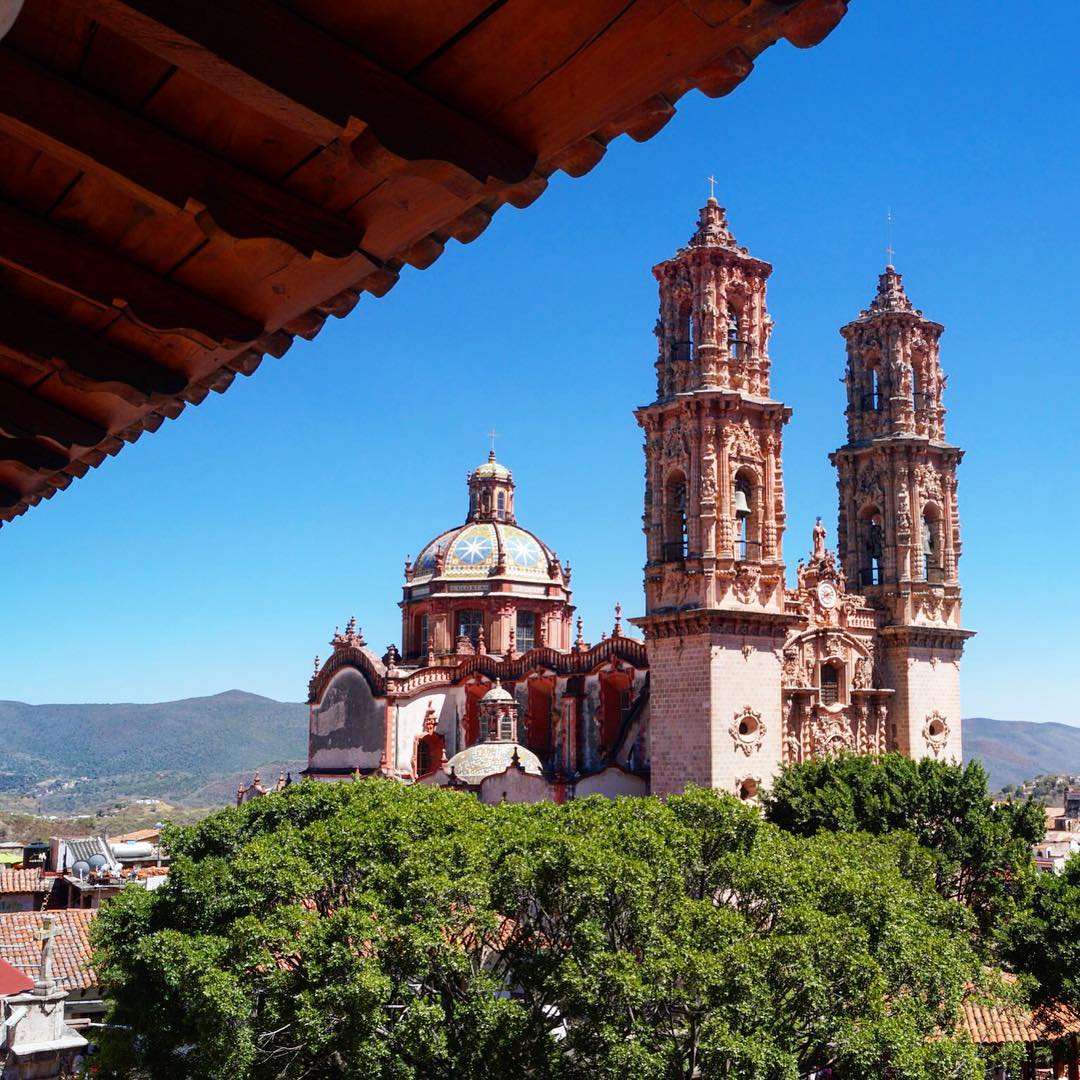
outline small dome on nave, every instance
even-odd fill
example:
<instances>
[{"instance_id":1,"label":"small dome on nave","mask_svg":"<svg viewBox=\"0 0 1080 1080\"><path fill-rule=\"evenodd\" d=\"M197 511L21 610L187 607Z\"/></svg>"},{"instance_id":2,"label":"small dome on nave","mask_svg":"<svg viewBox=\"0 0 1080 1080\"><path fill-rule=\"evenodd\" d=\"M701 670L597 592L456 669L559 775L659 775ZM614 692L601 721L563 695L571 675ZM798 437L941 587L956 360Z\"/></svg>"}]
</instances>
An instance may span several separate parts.
<instances>
[{"instance_id":1,"label":"small dome on nave","mask_svg":"<svg viewBox=\"0 0 1080 1080\"><path fill-rule=\"evenodd\" d=\"M452 771L455 778L464 783L475 786L487 777L503 772L517 761L524 772L535 775L543 775L543 769L540 759L530 750L516 742L496 742L490 741L477 743L455 754L444 767L448 772Z\"/></svg>"}]
</instances>

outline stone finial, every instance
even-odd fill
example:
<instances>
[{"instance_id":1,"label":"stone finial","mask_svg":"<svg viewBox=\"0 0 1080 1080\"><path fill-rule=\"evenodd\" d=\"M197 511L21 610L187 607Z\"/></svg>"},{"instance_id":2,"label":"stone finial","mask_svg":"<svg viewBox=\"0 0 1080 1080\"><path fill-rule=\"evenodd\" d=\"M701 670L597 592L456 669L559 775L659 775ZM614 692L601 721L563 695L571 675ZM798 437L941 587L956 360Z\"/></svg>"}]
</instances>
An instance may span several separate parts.
<instances>
[{"instance_id":1,"label":"stone finial","mask_svg":"<svg viewBox=\"0 0 1080 1080\"><path fill-rule=\"evenodd\" d=\"M563 578L565 586L569 586L572 575L572 568L569 558L563 565Z\"/></svg>"},{"instance_id":2,"label":"stone finial","mask_svg":"<svg viewBox=\"0 0 1080 1080\"><path fill-rule=\"evenodd\" d=\"M407 554L405 558L404 567L404 576L407 581L411 581L413 574L413 564L411 558L411 554Z\"/></svg>"},{"instance_id":3,"label":"stone finial","mask_svg":"<svg viewBox=\"0 0 1080 1080\"><path fill-rule=\"evenodd\" d=\"M622 636L621 619L621 613L622 609L620 601L614 605L615 620L612 633L612 638L617 638Z\"/></svg>"},{"instance_id":4,"label":"stone finial","mask_svg":"<svg viewBox=\"0 0 1080 1080\"><path fill-rule=\"evenodd\" d=\"M581 652L586 650L586 644L583 635L583 619L580 615L576 621L576 635L573 648L575 652Z\"/></svg>"},{"instance_id":5,"label":"stone finial","mask_svg":"<svg viewBox=\"0 0 1080 1080\"><path fill-rule=\"evenodd\" d=\"M710 196L705 205L700 211L698 225L689 242L689 247L722 247L730 249L737 249L737 243L728 225L725 208L720 206L715 197Z\"/></svg>"},{"instance_id":6,"label":"stone finial","mask_svg":"<svg viewBox=\"0 0 1080 1080\"><path fill-rule=\"evenodd\" d=\"M320 658L317 654L314 659L313 672L313 678L318 676L320 669Z\"/></svg>"},{"instance_id":7,"label":"stone finial","mask_svg":"<svg viewBox=\"0 0 1080 1080\"><path fill-rule=\"evenodd\" d=\"M508 659L513 659L517 656L516 643L516 630L513 624L509 629L508 649L506 654Z\"/></svg>"},{"instance_id":8,"label":"stone finial","mask_svg":"<svg viewBox=\"0 0 1080 1080\"><path fill-rule=\"evenodd\" d=\"M487 651L483 626L481 625L478 629L476 652L481 656L486 655Z\"/></svg>"},{"instance_id":9,"label":"stone finial","mask_svg":"<svg viewBox=\"0 0 1080 1080\"><path fill-rule=\"evenodd\" d=\"M873 314L891 312L915 312L913 306L904 289L901 276L890 263L879 277L879 282L877 292L870 306L868 314Z\"/></svg>"}]
</instances>

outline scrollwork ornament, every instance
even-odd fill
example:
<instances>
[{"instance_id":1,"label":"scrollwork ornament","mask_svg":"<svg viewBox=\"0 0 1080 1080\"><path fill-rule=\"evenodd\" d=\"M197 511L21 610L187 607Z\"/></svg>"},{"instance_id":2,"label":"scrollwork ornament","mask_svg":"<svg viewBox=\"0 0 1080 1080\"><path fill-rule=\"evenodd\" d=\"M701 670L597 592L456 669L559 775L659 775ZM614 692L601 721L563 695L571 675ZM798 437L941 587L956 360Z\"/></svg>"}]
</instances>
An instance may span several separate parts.
<instances>
[{"instance_id":1,"label":"scrollwork ornament","mask_svg":"<svg viewBox=\"0 0 1080 1080\"><path fill-rule=\"evenodd\" d=\"M747 705L735 714L734 720L728 731L733 739L735 750L740 751L748 757L754 752L760 750L766 730L760 714Z\"/></svg>"},{"instance_id":2,"label":"scrollwork ornament","mask_svg":"<svg viewBox=\"0 0 1080 1080\"><path fill-rule=\"evenodd\" d=\"M936 709L927 715L922 731L923 738L929 750L933 753L935 757L939 757L948 743L950 733L950 729L947 719Z\"/></svg>"}]
</instances>

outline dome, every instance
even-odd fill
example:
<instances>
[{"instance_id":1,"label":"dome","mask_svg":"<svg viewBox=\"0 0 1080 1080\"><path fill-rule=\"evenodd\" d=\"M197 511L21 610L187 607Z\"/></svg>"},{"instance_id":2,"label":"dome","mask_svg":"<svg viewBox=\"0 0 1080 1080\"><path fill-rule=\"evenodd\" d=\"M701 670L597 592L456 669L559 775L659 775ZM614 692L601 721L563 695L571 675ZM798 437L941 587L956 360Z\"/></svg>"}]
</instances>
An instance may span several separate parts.
<instances>
[{"instance_id":1,"label":"dome","mask_svg":"<svg viewBox=\"0 0 1080 1080\"><path fill-rule=\"evenodd\" d=\"M504 480L508 480L512 479L512 475L511 470L496 461L493 449L489 454L488 460L476 468L471 474L473 478L495 478Z\"/></svg>"},{"instance_id":2,"label":"dome","mask_svg":"<svg viewBox=\"0 0 1080 1080\"><path fill-rule=\"evenodd\" d=\"M507 702L514 702L514 697L501 685L501 681L496 680L496 683L480 699L482 703Z\"/></svg>"},{"instance_id":3,"label":"dome","mask_svg":"<svg viewBox=\"0 0 1080 1080\"><path fill-rule=\"evenodd\" d=\"M497 575L526 582L549 582L548 565L555 555L536 535L518 526L502 522L471 522L442 533L424 547L414 564L412 584L421 583L435 576L436 556L441 550L444 554L442 577L453 579L473 579L494 577L500 561L500 552L505 556L505 574Z\"/></svg>"},{"instance_id":4,"label":"dome","mask_svg":"<svg viewBox=\"0 0 1080 1080\"><path fill-rule=\"evenodd\" d=\"M503 772L513 764L513 759L516 751L519 764L529 774L542 775L543 769L540 760L534 753L517 742L479 742L455 754L446 765L447 772L451 770L457 779L472 786L478 785L484 778Z\"/></svg>"}]
</instances>

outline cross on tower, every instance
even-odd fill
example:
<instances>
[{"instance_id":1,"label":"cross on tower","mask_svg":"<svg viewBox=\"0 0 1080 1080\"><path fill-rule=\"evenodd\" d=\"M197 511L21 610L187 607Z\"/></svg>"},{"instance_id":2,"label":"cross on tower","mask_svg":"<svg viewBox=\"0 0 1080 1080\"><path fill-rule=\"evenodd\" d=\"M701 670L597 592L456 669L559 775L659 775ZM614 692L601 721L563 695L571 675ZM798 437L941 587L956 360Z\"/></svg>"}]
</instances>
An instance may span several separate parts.
<instances>
[{"instance_id":1,"label":"cross on tower","mask_svg":"<svg viewBox=\"0 0 1080 1080\"><path fill-rule=\"evenodd\" d=\"M491 443L490 449L492 454L496 453L495 452L495 441L499 434L496 430L493 429L487 433Z\"/></svg>"},{"instance_id":2,"label":"cross on tower","mask_svg":"<svg viewBox=\"0 0 1080 1080\"><path fill-rule=\"evenodd\" d=\"M887 257L887 264L893 266L894 249L891 240L892 225L891 208L887 212L887 245L885 250Z\"/></svg>"},{"instance_id":3,"label":"cross on tower","mask_svg":"<svg viewBox=\"0 0 1080 1080\"><path fill-rule=\"evenodd\" d=\"M715 183L717 182L716 178L712 174L706 178L708 183L710 184L710 193L709 198L714 200L715 196Z\"/></svg>"},{"instance_id":4,"label":"cross on tower","mask_svg":"<svg viewBox=\"0 0 1080 1080\"><path fill-rule=\"evenodd\" d=\"M38 977L34 988L39 992L46 993L55 985L52 975L53 945L53 939L63 932L61 927L55 924L54 916L47 914L43 916L41 929L35 933L35 938L42 942L42 946Z\"/></svg>"}]
</instances>

